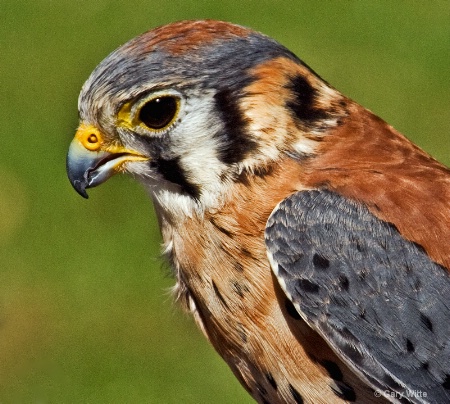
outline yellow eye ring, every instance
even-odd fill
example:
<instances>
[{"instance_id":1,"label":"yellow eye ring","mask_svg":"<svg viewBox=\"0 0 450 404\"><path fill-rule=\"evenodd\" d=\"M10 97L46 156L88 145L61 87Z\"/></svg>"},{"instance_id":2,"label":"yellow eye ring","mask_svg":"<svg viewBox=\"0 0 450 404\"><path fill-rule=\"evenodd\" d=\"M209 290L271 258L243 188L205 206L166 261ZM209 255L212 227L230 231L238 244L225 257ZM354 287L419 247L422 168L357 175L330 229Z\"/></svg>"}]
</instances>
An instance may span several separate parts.
<instances>
[{"instance_id":1,"label":"yellow eye ring","mask_svg":"<svg viewBox=\"0 0 450 404\"><path fill-rule=\"evenodd\" d=\"M176 119L180 109L181 99L179 94L168 92L157 92L142 98L138 101L129 101L123 104L117 114L117 125L123 127L130 129L138 127L147 131L160 132L168 128Z\"/></svg>"}]
</instances>

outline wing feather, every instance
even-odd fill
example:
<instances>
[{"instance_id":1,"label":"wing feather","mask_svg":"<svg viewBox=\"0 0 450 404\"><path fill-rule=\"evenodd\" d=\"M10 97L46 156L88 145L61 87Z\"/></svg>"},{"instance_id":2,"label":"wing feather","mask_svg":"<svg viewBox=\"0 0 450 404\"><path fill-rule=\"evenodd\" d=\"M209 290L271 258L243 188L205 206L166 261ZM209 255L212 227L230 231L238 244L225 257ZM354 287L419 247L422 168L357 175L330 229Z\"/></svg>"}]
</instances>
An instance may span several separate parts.
<instances>
[{"instance_id":1,"label":"wing feather","mask_svg":"<svg viewBox=\"0 0 450 404\"><path fill-rule=\"evenodd\" d=\"M293 194L280 203L269 218L266 230L266 243L271 264L281 286L304 320L324 337L330 345L356 373L375 388L405 396L412 402L450 403L450 278L448 270L432 261L420 246L403 238L394 225L379 220L363 205L345 198L333 192L313 190Z\"/></svg>"}]
</instances>

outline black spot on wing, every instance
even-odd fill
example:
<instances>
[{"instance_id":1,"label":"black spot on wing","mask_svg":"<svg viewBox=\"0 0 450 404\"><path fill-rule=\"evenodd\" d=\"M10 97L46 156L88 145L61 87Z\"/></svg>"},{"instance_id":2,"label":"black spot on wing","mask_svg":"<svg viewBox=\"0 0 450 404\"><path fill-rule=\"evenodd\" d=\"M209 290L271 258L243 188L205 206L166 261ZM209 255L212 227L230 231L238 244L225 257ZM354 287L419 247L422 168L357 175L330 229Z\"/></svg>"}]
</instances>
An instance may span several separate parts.
<instances>
[{"instance_id":1,"label":"black spot on wing","mask_svg":"<svg viewBox=\"0 0 450 404\"><path fill-rule=\"evenodd\" d=\"M427 391L429 402L450 402L449 381L446 377L450 374L450 306L447 301L450 294L450 277L447 269L431 261L423 249L403 238L395 226L378 219L362 205L328 191L301 191L285 199L271 215L266 228L266 245L278 268L277 277L283 280L282 285L302 314L339 354L343 360L352 364L362 376L369 380L373 388L406 394L415 391ZM351 400L351 390L343 386L335 391ZM319 257L325 257L328 262L324 266Z\"/></svg>"},{"instance_id":2,"label":"black spot on wing","mask_svg":"<svg viewBox=\"0 0 450 404\"><path fill-rule=\"evenodd\" d=\"M180 186L181 190L189 195L195 199L199 199L201 192L199 186L190 182L188 177L188 173L181 167L179 158L175 158L169 159L160 158L152 162L152 164L157 170L166 180L171 182Z\"/></svg>"},{"instance_id":3,"label":"black spot on wing","mask_svg":"<svg viewBox=\"0 0 450 404\"><path fill-rule=\"evenodd\" d=\"M329 260L317 254L314 254L313 257L313 263L316 268L323 269L327 269L329 266Z\"/></svg>"},{"instance_id":4,"label":"black spot on wing","mask_svg":"<svg viewBox=\"0 0 450 404\"><path fill-rule=\"evenodd\" d=\"M406 346L407 352L411 352L410 353L414 352L415 348L414 349L414 345L411 340L407 338L406 341Z\"/></svg>"},{"instance_id":5,"label":"black spot on wing","mask_svg":"<svg viewBox=\"0 0 450 404\"><path fill-rule=\"evenodd\" d=\"M450 390L450 375L446 373L445 378L442 384L442 385L445 389Z\"/></svg>"},{"instance_id":6,"label":"black spot on wing","mask_svg":"<svg viewBox=\"0 0 450 404\"><path fill-rule=\"evenodd\" d=\"M433 332L433 325L429 317L428 317L422 313L420 313L420 321L423 326L431 332Z\"/></svg>"},{"instance_id":7,"label":"black spot on wing","mask_svg":"<svg viewBox=\"0 0 450 404\"><path fill-rule=\"evenodd\" d=\"M301 127L307 126L305 127L317 126L317 123L327 118L329 114L323 109L318 107L316 100L319 95L317 91L308 81L303 75L297 75L291 79L287 87L292 93L292 97L286 104L287 109L291 112L292 116L296 119Z\"/></svg>"},{"instance_id":8,"label":"black spot on wing","mask_svg":"<svg viewBox=\"0 0 450 404\"><path fill-rule=\"evenodd\" d=\"M298 281L297 288L299 288L306 292L311 293L318 293L320 288L317 284L306 279L301 279Z\"/></svg>"},{"instance_id":9,"label":"black spot on wing","mask_svg":"<svg viewBox=\"0 0 450 404\"><path fill-rule=\"evenodd\" d=\"M349 287L349 280L347 276L342 274L338 278L340 286L346 291L348 291Z\"/></svg>"},{"instance_id":10,"label":"black spot on wing","mask_svg":"<svg viewBox=\"0 0 450 404\"><path fill-rule=\"evenodd\" d=\"M218 156L220 160L226 164L231 164L239 162L245 159L245 157L257 148L256 141L252 139L247 130L247 122L239 108L237 92L226 89L222 89L215 94L215 103L217 111L223 124L223 130L215 134L219 139L219 143Z\"/></svg>"}]
</instances>

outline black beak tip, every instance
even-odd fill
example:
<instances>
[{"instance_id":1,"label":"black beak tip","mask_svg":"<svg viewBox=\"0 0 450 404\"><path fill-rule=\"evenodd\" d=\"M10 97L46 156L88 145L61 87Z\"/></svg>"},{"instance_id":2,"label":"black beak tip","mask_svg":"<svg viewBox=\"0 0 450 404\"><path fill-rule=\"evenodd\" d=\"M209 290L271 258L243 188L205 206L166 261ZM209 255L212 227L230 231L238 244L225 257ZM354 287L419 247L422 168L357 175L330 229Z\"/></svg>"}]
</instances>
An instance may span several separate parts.
<instances>
[{"instance_id":1,"label":"black beak tip","mask_svg":"<svg viewBox=\"0 0 450 404\"><path fill-rule=\"evenodd\" d=\"M88 199L88 195L85 188L88 188L88 182L87 175L89 167L89 160L85 161L78 161L71 158L70 151L66 161L66 167L67 175L71 184L78 194L82 196L83 198Z\"/></svg>"},{"instance_id":2,"label":"black beak tip","mask_svg":"<svg viewBox=\"0 0 450 404\"><path fill-rule=\"evenodd\" d=\"M77 191L77 193L83 197L83 198L88 199L89 197L86 191L86 182L78 180L74 180L72 183L73 188Z\"/></svg>"}]
</instances>

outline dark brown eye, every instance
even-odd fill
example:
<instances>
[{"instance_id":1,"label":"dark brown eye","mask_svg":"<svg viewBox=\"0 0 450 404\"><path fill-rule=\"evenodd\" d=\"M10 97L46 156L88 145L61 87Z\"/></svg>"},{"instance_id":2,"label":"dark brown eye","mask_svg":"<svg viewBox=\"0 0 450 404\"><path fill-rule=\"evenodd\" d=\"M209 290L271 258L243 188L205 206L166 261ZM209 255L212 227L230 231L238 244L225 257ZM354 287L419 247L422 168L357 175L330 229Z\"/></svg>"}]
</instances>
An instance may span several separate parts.
<instances>
[{"instance_id":1,"label":"dark brown eye","mask_svg":"<svg viewBox=\"0 0 450 404\"><path fill-rule=\"evenodd\" d=\"M143 105L139 112L139 120L149 128L157 130L162 129L170 124L176 116L178 109L178 101L175 97L169 96L162 96L152 99Z\"/></svg>"}]
</instances>

